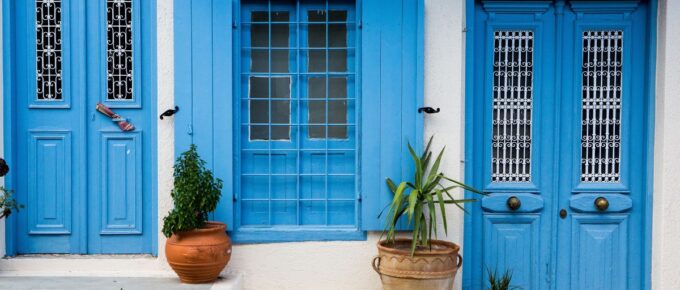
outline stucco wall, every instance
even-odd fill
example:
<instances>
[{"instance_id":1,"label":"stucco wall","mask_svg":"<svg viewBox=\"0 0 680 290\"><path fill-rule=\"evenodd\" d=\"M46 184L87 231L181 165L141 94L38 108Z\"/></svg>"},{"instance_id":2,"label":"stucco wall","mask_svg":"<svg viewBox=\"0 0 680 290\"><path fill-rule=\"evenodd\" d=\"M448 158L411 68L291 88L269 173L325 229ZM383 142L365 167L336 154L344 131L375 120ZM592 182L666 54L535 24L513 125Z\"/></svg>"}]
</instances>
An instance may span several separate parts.
<instances>
[{"instance_id":1,"label":"stucco wall","mask_svg":"<svg viewBox=\"0 0 680 290\"><path fill-rule=\"evenodd\" d=\"M680 132L677 127L680 122L680 81L680 54L676 53L680 45L680 18L676 16L680 11L680 1L665 0L660 2L659 11L657 63L657 87L655 133L654 200L652 246L652 289L680 289L680 277L677 270L680 265L680 252L677 247L680 243L680 196L680 151L677 146L680 142Z\"/></svg>"}]
</instances>

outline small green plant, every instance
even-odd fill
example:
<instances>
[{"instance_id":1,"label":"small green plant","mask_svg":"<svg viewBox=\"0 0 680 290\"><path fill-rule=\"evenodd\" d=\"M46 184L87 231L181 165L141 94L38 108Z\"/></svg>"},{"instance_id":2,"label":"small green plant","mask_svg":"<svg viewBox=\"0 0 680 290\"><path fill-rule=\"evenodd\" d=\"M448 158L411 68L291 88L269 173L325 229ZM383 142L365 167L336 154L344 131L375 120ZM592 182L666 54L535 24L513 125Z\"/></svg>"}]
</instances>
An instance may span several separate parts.
<instances>
[{"instance_id":1,"label":"small green plant","mask_svg":"<svg viewBox=\"0 0 680 290\"><path fill-rule=\"evenodd\" d=\"M5 187L0 186L0 209L3 212L0 212L0 219L8 217L13 211L18 212L22 208L24 208L24 206L17 203L13 196L13 190L6 189Z\"/></svg>"},{"instance_id":2,"label":"small green plant","mask_svg":"<svg viewBox=\"0 0 680 290\"><path fill-rule=\"evenodd\" d=\"M446 204L453 204L465 212L461 204L475 201L475 199L454 199L450 191L460 188L476 193L483 194L478 190L446 176L439 169L445 148L441 150L431 166L432 153L430 149L433 138L431 137L423 153L419 157L409 143L408 148L415 165L415 171L414 180L401 182L397 184L388 177L386 181L389 188L394 194L393 200L389 207L385 230L387 240L394 243L397 223L401 216L407 215L409 224L413 224L411 255L413 255L418 247L431 247L432 233L437 240L436 212L438 206L443 223L445 234L447 234ZM446 185L442 184L448 181L450 183Z\"/></svg>"},{"instance_id":3,"label":"small green plant","mask_svg":"<svg viewBox=\"0 0 680 290\"><path fill-rule=\"evenodd\" d=\"M189 150L183 153L176 161L174 168L174 188L171 193L174 204L173 210L164 218L163 233L166 237L170 237L174 233L192 230L204 226L208 218L208 213L214 211L221 196L222 180L213 178L213 173L205 168L205 161L201 159L194 144L192 144Z\"/></svg>"},{"instance_id":4,"label":"small green plant","mask_svg":"<svg viewBox=\"0 0 680 290\"><path fill-rule=\"evenodd\" d=\"M487 268L488 276L489 286L488 290L512 290L521 289L520 287L512 286L510 285L512 278L512 273L509 269L505 271L502 276L498 276L498 275L495 269L492 273L491 269Z\"/></svg>"}]
</instances>

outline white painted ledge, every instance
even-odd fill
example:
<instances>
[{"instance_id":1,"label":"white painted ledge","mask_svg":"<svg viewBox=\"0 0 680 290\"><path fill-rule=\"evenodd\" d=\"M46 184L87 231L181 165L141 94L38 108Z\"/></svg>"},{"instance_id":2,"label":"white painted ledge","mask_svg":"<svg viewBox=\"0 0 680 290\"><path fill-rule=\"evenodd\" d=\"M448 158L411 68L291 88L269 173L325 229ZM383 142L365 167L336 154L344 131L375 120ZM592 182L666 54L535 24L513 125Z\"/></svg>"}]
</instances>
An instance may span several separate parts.
<instances>
[{"instance_id":1,"label":"white painted ledge","mask_svg":"<svg viewBox=\"0 0 680 290\"><path fill-rule=\"evenodd\" d=\"M176 277L176 275L165 261L155 257L144 255L37 255L35 256L24 256L0 259L0 277L146 277L163 278ZM226 268L222 273L217 281L213 283L211 289L220 290L243 290L243 274L230 268Z\"/></svg>"}]
</instances>

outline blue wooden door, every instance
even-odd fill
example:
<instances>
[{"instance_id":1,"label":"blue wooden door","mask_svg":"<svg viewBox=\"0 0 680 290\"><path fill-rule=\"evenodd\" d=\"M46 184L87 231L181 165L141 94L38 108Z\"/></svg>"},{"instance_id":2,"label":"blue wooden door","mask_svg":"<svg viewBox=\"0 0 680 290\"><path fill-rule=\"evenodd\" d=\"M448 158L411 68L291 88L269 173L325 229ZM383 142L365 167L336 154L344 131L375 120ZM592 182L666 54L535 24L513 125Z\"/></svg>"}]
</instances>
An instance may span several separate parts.
<instances>
[{"instance_id":1,"label":"blue wooden door","mask_svg":"<svg viewBox=\"0 0 680 290\"><path fill-rule=\"evenodd\" d=\"M501 273L507 269L513 272L513 285L528 289L643 289L645 284L647 253L645 245L646 226L644 222L647 174L647 112L649 101L647 67L649 59L648 3L616 1L536 1L530 2L484 1L475 6L475 60L480 65L474 72L473 118L481 131L470 136L473 144L483 144L483 150L473 150L474 166L471 181L488 193L474 209L467 226L472 227L466 267L466 289L486 289L487 269Z\"/></svg>"},{"instance_id":2,"label":"blue wooden door","mask_svg":"<svg viewBox=\"0 0 680 290\"><path fill-rule=\"evenodd\" d=\"M152 253L152 173L153 118L155 114L153 92L140 83L154 83L150 75L143 74L151 65L149 52L141 41L143 35L150 32L148 25L140 21L141 10L150 8L153 1L133 0L105 0L95 1L73 0L19 0L14 5L17 66L17 93L12 103L16 113L13 147L16 153L15 174L17 198L27 207L17 215L17 225L12 235L16 240L14 252L19 254L40 253ZM95 110L98 103L104 104L135 126L134 130L125 133L110 118Z\"/></svg>"}]
</instances>

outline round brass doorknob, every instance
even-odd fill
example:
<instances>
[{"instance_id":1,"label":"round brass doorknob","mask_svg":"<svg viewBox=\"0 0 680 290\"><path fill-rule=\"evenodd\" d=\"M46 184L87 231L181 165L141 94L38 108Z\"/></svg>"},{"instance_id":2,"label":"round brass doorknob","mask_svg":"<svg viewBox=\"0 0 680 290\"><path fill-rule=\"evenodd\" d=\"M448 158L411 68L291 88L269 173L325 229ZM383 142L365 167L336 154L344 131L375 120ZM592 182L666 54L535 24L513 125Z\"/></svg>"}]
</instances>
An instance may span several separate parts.
<instances>
[{"instance_id":1,"label":"round brass doorknob","mask_svg":"<svg viewBox=\"0 0 680 290\"><path fill-rule=\"evenodd\" d=\"M596 207L599 211L604 211L608 209L609 205L609 204L608 200L604 197L599 197L595 199L594 203Z\"/></svg>"},{"instance_id":2,"label":"round brass doorknob","mask_svg":"<svg viewBox=\"0 0 680 290\"><path fill-rule=\"evenodd\" d=\"M513 211L518 209L521 207L521 203L520 199L515 196L511 196L507 201L506 203L509 209L513 210Z\"/></svg>"}]
</instances>

